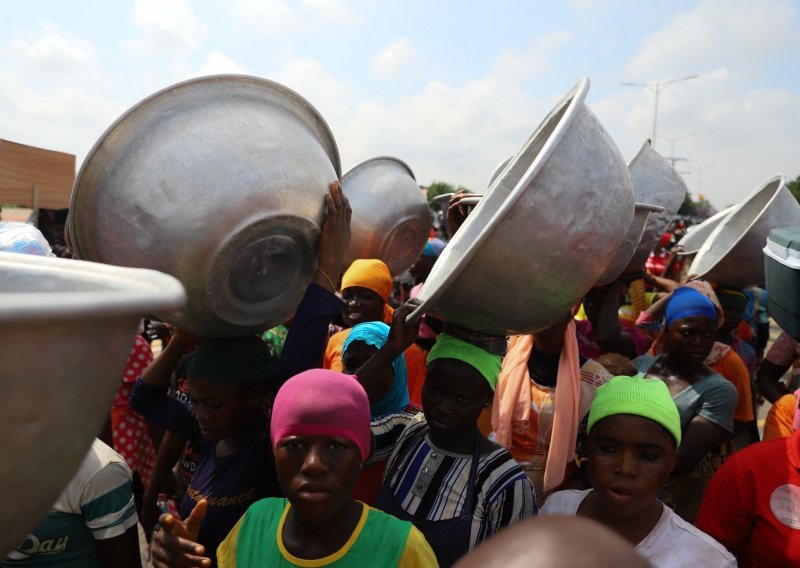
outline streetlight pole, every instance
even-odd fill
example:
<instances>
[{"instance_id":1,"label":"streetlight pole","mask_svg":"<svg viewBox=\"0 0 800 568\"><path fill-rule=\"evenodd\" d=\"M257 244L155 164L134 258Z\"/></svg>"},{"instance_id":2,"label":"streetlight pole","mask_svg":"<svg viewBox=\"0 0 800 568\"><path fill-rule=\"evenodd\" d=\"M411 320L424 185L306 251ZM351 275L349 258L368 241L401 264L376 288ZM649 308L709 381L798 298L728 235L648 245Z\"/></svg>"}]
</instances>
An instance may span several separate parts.
<instances>
[{"instance_id":1,"label":"streetlight pole","mask_svg":"<svg viewBox=\"0 0 800 568\"><path fill-rule=\"evenodd\" d=\"M669 141L671 145L671 150L670 157L667 158L671 163L674 167L676 161L686 161L686 158L676 158L674 149L677 142L695 135L697 135L697 131L693 131L680 136L667 136L659 135L660 139L661 138Z\"/></svg>"},{"instance_id":2,"label":"streetlight pole","mask_svg":"<svg viewBox=\"0 0 800 568\"><path fill-rule=\"evenodd\" d=\"M657 124L659 97L661 92L671 85L680 82L685 81L699 77L699 75L695 74L664 81L652 81L644 83L626 82L620 84L623 86L634 86L643 87L653 92L655 97L654 104L653 127L652 131L651 144L654 149L656 144Z\"/></svg>"}]
</instances>

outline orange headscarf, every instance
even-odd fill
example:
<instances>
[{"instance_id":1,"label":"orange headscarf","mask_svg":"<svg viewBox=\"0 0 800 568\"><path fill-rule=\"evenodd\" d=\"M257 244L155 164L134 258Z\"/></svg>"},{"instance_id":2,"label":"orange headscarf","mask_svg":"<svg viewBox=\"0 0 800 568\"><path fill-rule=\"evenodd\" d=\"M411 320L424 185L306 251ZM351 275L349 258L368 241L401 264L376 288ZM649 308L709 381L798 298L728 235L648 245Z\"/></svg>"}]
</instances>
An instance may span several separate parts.
<instances>
[{"instance_id":1,"label":"orange headscarf","mask_svg":"<svg viewBox=\"0 0 800 568\"><path fill-rule=\"evenodd\" d=\"M360 287L368 289L379 295L384 300L384 319L385 323L390 323L393 310L387 303L393 288L393 280L387 265L379 259L355 259L343 275L341 287L342 291L350 287Z\"/></svg>"}]
</instances>

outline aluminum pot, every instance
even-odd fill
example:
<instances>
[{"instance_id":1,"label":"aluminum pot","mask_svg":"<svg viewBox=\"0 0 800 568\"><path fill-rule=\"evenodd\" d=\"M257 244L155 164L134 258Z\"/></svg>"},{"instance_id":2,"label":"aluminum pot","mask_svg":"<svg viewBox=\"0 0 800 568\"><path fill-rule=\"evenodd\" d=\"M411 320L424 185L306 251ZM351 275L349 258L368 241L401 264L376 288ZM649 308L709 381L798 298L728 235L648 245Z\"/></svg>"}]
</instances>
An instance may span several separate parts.
<instances>
[{"instance_id":1,"label":"aluminum pot","mask_svg":"<svg viewBox=\"0 0 800 568\"><path fill-rule=\"evenodd\" d=\"M642 238L630 262L631 268L643 269L649 256L677 213L687 194L686 184L670 162L655 151L649 143L645 142L630 162L628 167L633 185L636 201L661 206L664 210L659 213L653 213L648 217Z\"/></svg>"},{"instance_id":2,"label":"aluminum pot","mask_svg":"<svg viewBox=\"0 0 800 568\"><path fill-rule=\"evenodd\" d=\"M183 307L186 298L183 288L175 278L153 271L114 267L94 263L0 252L0 343L3 354L0 376L3 395L0 399L0 454L0 483L4 489L0 509L0 557L17 546L45 515L77 469L108 413L112 400L120 385L125 364L140 317L153 311L167 311Z\"/></svg>"},{"instance_id":3,"label":"aluminum pot","mask_svg":"<svg viewBox=\"0 0 800 568\"><path fill-rule=\"evenodd\" d=\"M698 252L689 269L689 273L723 285L738 287L758 285L764 282L765 275L764 270L763 251L769 232L775 228L800 225L800 205L787 188L782 174L771 178L749 195L731 211L709 236Z\"/></svg>"},{"instance_id":4,"label":"aluminum pot","mask_svg":"<svg viewBox=\"0 0 800 568\"><path fill-rule=\"evenodd\" d=\"M489 182L487 187L491 187L491 186L497 178L503 171L509 163L512 160L513 156L509 156L509 157L500 162L495 168L493 172L490 177Z\"/></svg>"},{"instance_id":5,"label":"aluminum pot","mask_svg":"<svg viewBox=\"0 0 800 568\"><path fill-rule=\"evenodd\" d=\"M420 254L427 241L432 221L431 212L409 166L397 158L385 156L369 159L354 166L342 176L342 187L350 202L353 211L351 223L351 241L345 260L346 265L359 258L379 258L385 262L394 276L399 275L411 266Z\"/></svg>"},{"instance_id":6,"label":"aluminum pot","mask_svg":"<svg viewBox=\"0 0 800 568\"><path fill-rule=\"evenodd\" d=\"M634 216L622 242L618 249L615 257L598 281L597 285L607 285L614 281L625 272L636 268L631 261L636 250L644 234L646 223L650 215L663 212L664 208L660 206L640 203L635 203Z\"/></svg>"},{"instance_id":7,"label":"aluminum pot","mask_svg":"<svg viewBox=\"0 0 800 568\"><path fill-rule=\"evenodd\" d=\"M316 250L329 184L340 176L339 154L333 136L320 114L298 94L276 83L255 77L223 75L193 79L161 90L131 108L104 133L87 156L76 179L72 197L70 233L79 257L104 263L156 269L177 277L188 290L188 308L167 320L203 336L243 336L266 329L291 317L317 267Z\"/></svg>"},{"instance_id":8,"label":"aluminum pot","mask_svg":"<svg viewBox=\"0 0 800 568\"><path fill-rule=\"evenodd\" d=\"M691 255L696 254L713 231L727 216L736 206L731 206L720 211L699 224L691 228L680 240L676 245L683 247L682 251L678 252L679 255Z\"/></svg>"},{"instance_id":9,"label":"aluminum pot","mask_svg":"<svg viewBox=\"0 0 800 568\"><path fill-rule=\"evenodd\" d=\"M497 335L528 333L548 326L564 315L595 283L610 263L624 237L634 215L633 190L624 160L616 146L584 102L589 86L589 79L581 79L552 110L489 188L436 262L420 294L422 304L409 318L425 311L438 315L448 321L476 331Z\"/></svg>"}]
</instances>

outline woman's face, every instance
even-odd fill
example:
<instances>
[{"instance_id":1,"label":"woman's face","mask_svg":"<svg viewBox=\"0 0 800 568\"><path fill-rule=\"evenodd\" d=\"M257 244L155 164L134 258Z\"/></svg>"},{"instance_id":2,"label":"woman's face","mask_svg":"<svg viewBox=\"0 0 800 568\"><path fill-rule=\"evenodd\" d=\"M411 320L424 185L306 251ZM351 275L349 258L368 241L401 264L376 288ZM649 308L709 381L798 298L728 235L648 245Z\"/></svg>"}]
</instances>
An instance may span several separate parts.
<instances>
[{"instance_id":1,"label":"woman's face","mask_svg":"<svg viewBox=\"0 0 800 568\"><path fill-rule=\"evenodd\" d=\"M222 384L204 379L188 378L189 397L192 404L192 410L204 438L214 441L218 441L233 437L243 431L248 425L252 417L260 410L264 400L263 390L256 387Z\"/></svg>"},{"instance_id":2,"label":"woman's face","mask_svg":"<svg viewBox=\"0 0 800 568\"><path fill-rule=\"evenodd\" d=\"M347 347L342 356L343 372L347 374L353 374L377 352L378 348L359 340L353 340Z\"/></svg>"},{"instance_id":3,"label":"woman's face","mask_svg":"<svg viewBox=\"0 0 800 568\"><path fill-rule=\"evenodd\" d=\"M352 327L358 324L373 321L382 321L383 317L384 301L378 294L371 290L366 288L355 286L346 288L342 292L342 298L344 302L344 307L342 313L343 324L348 327Z\"/></svg>"},{"instance_id":4,"label":"woman's face","mask_svg":"<svg viewBox=\"0 0 800 568\"><path fill-rule=\"evenodd\" d=\"M350 343L342 356L343 372L347 374L356 374L356 371L374 355L378 352L378 348L359 340L355 340ZM379 378L383 384L392 384L394 377L394 370L391 363L381 369Z\"/></svg>"},{"instance_id":5,"label":"woman's face","mask_svg":"<svg viewBox=\"0 0 800 568\"><path fill-rule=\"evenodd\" d=\"M303 436L286 436L276 443L275 458L277 474L280 485L295 511L303 519L317 522L331 519L340 508L351 499L353 490L361 470L362 460L361 452L355 443L344 437L315 435Z\"/></svg>"},{"instance_id":6,"label":"woman's face","mask_svg":"<svg viewBox=\"0 0 800 568\"><path fill-rule=\"evenodd\" d=\"M677 462L678 455L675 446L675 440L661 425L652 420L635 415L619 414L602 419L594 425L589 435L587 455L589 476L596 496L610 516L623 517L634 515L657 500Z\"/></svg>"},{"instance_id":7,"label":"woman's face","mask_svg":"<svg viewBox=\"0 0 800 568\"><path fill-rule=\"evenodd\" d=\"M473 432L478 418L483 410L491 403L493 393L486 380L479 372L470 365L459 360L451 359L438 359L428 365L426 379L422 392L422 402L425 409L425 416L435 443L441 445L440 441L446 441L467 432Z\"/></svg>"},{"instance_id":8,"label":"woman's face","mask_svg":"<svg viewBox=\"0 0 800 568\"><path fill-rule=\"evenodd\" d=\"M667 327L668 339L668 354L670 358L686 364L695 365L703 363L713 347L715 340L715 323L711 318L700 316L691 316L674 321Z\"/></svg>"},{"instance_id":9,"label":"woman's face","mask_svg":"<svg viewBox=\"0 0 800 568\"><path fill-rule=\"evenodd\" d=\"M743 318L746 305L733 302L725 302L721 300L724 317L724 321L720 331L724 333L731 333L736 330Z\"/></svg>"}]
</instances>

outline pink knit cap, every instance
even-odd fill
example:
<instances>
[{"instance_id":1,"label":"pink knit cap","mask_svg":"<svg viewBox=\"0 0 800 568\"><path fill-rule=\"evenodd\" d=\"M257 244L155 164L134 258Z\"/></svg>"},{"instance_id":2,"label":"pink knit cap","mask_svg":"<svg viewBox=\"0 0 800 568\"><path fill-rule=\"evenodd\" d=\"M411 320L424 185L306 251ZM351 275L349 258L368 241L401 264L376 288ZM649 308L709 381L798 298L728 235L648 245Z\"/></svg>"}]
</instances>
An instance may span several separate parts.
<instances>
[{"instance_id":1,"label":"pink knit cap","mask_svg":"<svg viewBox=\"0 0 800 568\"><path fill-rule=\"evenodd\" d=\"M313 369L301 373L289 379L279 390L273 404L270 435L273 451L280 439L289 436L319 435L340 437L350 440L357 445L361 452L362 460L367 460L371 450L370 408L368 398L364 389L354 376L323 369Z\"/></svg>"}]
</instances>

